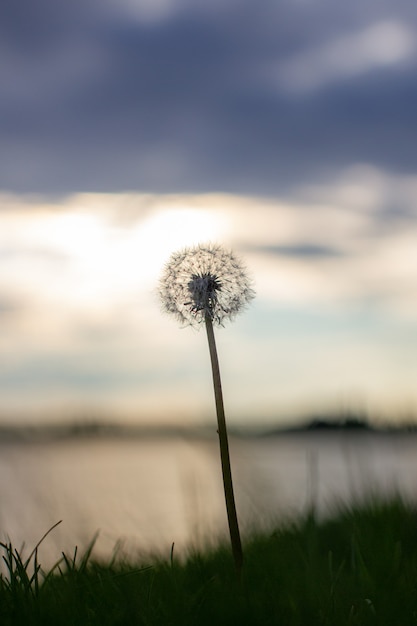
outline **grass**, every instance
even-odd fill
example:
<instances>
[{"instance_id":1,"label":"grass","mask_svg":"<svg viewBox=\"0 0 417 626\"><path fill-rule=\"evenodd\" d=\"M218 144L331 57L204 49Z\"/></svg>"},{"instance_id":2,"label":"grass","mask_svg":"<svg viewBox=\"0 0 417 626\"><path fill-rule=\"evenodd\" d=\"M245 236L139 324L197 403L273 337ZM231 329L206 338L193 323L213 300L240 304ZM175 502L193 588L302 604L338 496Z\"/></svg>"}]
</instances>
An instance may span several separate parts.
<instances>
[{"instance_id":1,"label":"grass","mask_svg":"<svg viewBox=\"0 0 417 626\"><path fill-rule=\"evenodd\" d=\"M229 546L225 545L203 553L194 552L184 561L176 559L175 551L166 558L148 557L136 565L115 559L108 563L97 563L92 556L93 544L84 555L66 555L48 572L44 572L38 562L38 545L26 559L9 543L2 543L4 567L0 580L0 626L36 625L165 626L209 626L281 625L285 626L346 625L406 626L417 623L417 510L397 498L389 501L375 501L336 511L331 518L318 522L312 514L267 533L251 536L244 544L245 559L242 583L238 583Z\"/></svg>"}]
</instances>

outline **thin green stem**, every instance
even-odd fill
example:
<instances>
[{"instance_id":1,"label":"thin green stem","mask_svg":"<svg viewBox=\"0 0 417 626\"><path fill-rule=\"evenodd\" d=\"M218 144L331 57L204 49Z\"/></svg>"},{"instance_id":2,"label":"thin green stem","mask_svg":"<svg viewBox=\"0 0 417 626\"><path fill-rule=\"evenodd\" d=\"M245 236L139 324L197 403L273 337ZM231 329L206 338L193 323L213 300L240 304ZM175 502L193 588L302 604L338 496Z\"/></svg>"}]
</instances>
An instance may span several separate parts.
<instances>
[{"instance_id":1,"label":"thin green stem","mask_svg":"<svg viewBox=\"0 0 417 626\"><path fill-rule=\"evenodd\" d=\"M243 562L243 555L239 529L234 495L229 450L228 439L224 408L220 372L212 319L206 314L205 322L209 347L211 361L216 408L221 461L225 498L232 549L236 570L240 578Z\"/></svg>"}]
</instances>

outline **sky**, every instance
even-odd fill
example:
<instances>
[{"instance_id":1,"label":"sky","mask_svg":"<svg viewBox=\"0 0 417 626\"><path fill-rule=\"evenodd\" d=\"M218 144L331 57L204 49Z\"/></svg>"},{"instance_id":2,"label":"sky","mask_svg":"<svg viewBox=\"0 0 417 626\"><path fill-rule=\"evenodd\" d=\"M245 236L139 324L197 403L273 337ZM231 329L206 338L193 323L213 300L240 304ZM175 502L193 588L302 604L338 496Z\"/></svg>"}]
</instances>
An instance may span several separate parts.
<instances>
[{"instance_id":1,"label":"sky","mask_svg":"<svg viewBox=\"0 0 417 626\"><path fill-rule=\"evenodd\" d=\"M228 420L234 425L292 423L321 412L361 411L377 420L417 419L415 372L417 361L417 6L414 0L372 0L343 3L332 0L211 0L75 0L71 2L17 0L2 5L0 24L0 408L0 421L18 423L83 419L115 419L137 423L198 425L208 423L215 413L205 333L182 327L161 312L157 283L171 252L203 242L215 242L234 250L246 264L258 297L237 319L216 332Z\"/></svg>"}]
</instances>

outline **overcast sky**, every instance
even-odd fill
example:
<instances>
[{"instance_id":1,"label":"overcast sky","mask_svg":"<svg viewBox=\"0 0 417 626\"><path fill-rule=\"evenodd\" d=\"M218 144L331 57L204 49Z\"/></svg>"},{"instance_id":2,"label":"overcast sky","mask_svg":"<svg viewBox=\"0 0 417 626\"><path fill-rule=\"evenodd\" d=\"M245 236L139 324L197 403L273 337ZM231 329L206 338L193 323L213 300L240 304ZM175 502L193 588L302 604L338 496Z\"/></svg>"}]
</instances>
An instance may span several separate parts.
<instances>
[{"instance_id":1,"label":"overcast sky","mask_svg":"<svg viewBox=\"0 0 417 626\"><path fill-rule=\"evenodd\" d=\"M250 269L258 296L248 311L231 326L218 332L231 421L284 420L318 410L358 407L376 414L405 417L416 412L417 315L417 4L412 0L377 0L342 2L331 0L234 0L203 3L192 0L14 0L0 9L0 395L4 417L49 415L56 419L85 411L129 415L129 419L206 420L213 408L204 334L182 329L161 314L155 293L159 273L171 252L182 246L213 239L237 250Z\"/></svg>"}]
</instances>

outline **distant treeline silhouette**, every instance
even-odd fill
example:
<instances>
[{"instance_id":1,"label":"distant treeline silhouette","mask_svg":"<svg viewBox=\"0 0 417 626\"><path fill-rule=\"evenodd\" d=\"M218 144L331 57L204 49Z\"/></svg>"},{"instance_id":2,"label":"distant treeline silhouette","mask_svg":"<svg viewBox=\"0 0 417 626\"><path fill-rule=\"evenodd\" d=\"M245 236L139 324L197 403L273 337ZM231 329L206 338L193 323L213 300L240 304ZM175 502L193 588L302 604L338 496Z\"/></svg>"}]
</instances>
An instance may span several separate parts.
<instances>
[{"instance_id":1,"label":"distant treeline silhouette","mask_svg":"<svg viewBox=\"0 0 417 626\"><path fill-rule=\"evenodd\" d=\"M215 428L210 424L191 426L133 423L113 422L97 419L86 419L67 422L57 422L45 424L23 424L18 425L7 423L0 424L0 442L27 441L52 441L65 439L134 438L165 438L174 437L197 438L213 438L217 436ZM404 422L381 420L370 421L365 417L358 415L334 415L313 416L290 426L279 423L275 426L267 426L257 425L255 419L246 426L232 426L229 430L230 435L236 437L267 436L276 436L282 434L296 434L344 432L357 434L366 433L383 433L388 434L417 433L417 419Z\"/></svg>"}]
</instances>

